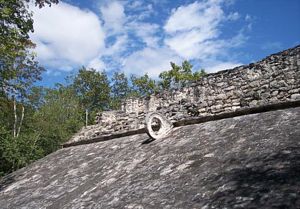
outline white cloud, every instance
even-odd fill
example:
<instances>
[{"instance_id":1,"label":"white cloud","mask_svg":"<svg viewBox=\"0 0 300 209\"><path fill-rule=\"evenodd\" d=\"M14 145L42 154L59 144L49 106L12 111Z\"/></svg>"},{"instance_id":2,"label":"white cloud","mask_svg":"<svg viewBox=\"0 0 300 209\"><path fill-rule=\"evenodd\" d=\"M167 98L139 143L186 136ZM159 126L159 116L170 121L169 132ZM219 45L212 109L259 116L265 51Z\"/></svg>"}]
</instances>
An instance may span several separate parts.
<instances>
[{"instance_id":1,"label":"white cloud","mask_svg":"<svg viewBox=\"0 0 300 209\"><path fill-rule=\"evenodd\" d=\"M140 75L147 73L152 77L157 78L159 73L170 68L170 61L180 64L185 59L201 62L210 72L230 68L241 64L239 62L231 61L222 62L218 60L218 56L225 56L230 48L237 47L244 43L245 37L241 31L234 36L225 40L219 38L221 33L220 28L222 22L235 20L239 18L239 13L235 12L225 16L222 6L223 1L219 0L206 0L208 1L197 2L174 9L163 28L165 30L161 32L161 27L157 24L146 22L138 18L138 14L132 16L124 14L122 26L121 34L127 34L127 39L122 41L121 36L116 36L116 43L106 49L113 60L117 60L121 64L121 68L128 74L136 74ZM135 44L137 40L128 34L133 34L141 39L145 44L144 48L137 51L132 51L126 56L117 53L123 46L131 46ZM136 10L145 6L145 4L134 2L129 6ZM208 60L214 60L212 63Z\"/></svg>"},{"instance_id":2,"label":"white cloud","mask_svg":"<svg viewBox=\"0 0 300 209\"><path fill-rule=\"evenodd\" d=\"M242 31L238 32L235 36L225 39L220 38L222 22L237 20L239 16L238 12L230 13L227 17L222 9L222 5L225 1L217 0L209 0L200 2L197 1L191 4L179 7L173 10L164 27L165 30L168 35L164 43L172 49L172 50L185 59L193 59L201 62L205 62L205 60L224 55L230 48L237 47L244 43L245 37Z\"/></svg>"},{"instance_id":3,"label":"white cloud","mask_svg":"<svg viewBox=\"0 0 300 209\"><path fill-rule=\"evenodd\" d=\"M98 18L95 14L89 11L80 9L74 6L61 2L57 5L52 5L52 7L46 7L42 9L31 6L31 10L33 11L34 27L35 31L31 36L32 40L37 44L36 50L39 60L43 63L51 67L58 68L62 70L69 70L70 66L79 65L84 65L94 58L104 46L104 41L105 35L101 26L100 20Z\"/></svg>"},{"instance_id":4,"label":"white cloud","mask_svg":"<svg viewBox=\"0 0 300 209\"><path fill-rule=\"evenodd\" d=\"M186 6L182 6L173 11L166 24L164 28L166 32L170 34L169 36L165 41L166 44L178 54L186 59L194 59L209 55L211 52L216 52L215 48L216 49L220 47L216 46L213 46L213 42L210 40L218 37L220 33L218 27L220 22L225 18L219 1L210 0L210 1L199 2L195 2ZM209 50L205 49L205 47L209 47ZM204 54L204 52L208 52L209 54Z\"/></svg>"},{"instance_id":5,"label":"white cloud","mask_svg":"<svg viewBox=\"0 0 300 209\"><path fill-rule=\"evenodd\" d=\"M246 22L247 21L251 21L253 19L248 13L245 17Z\"/></svg>"},{"instance_id":6,"label":"white cloud","mask_svg":"<svg viewBox=\"0 0 300 209\"><path fill-rule=\"evenodd\" d=\"M171 69L170 68L170 61L177 63L179 63L183 60L175 54L170 50L167 48L144 48L143 50L137 51L132 54L125 60L124 65L124 70L127 74L131 74L142 75L146 73L150 76L154 78L157 78L160 72Z\"/></svg>"},{"instance_id":7,"label":"white cloud","mask_svg":"<svg viewBox=\"0 0 300 209\"><path fill-rule=\"evenodd\" d=\"M165 40L165 43L178 54L184 58L187 59L194 59L199 58L203 52L203 48L208 45L208 42L203 42L206 41L211 36L208 30L207 33L206 33L199 30L191 30L191 31L178 34Z\"/></svg>"},{"instance_id":8,"label":"white cloud","mask_svg":"<svg viewBox=\"0 0 300 209\"><path fill-rule=\"evenodd\" d=\"M250 32L252 30L252 26L255 19L255 17L251 16L248 14L245 16L245 20L247 23L247 28Z\"/></svg>"},{"instance_id":9,"label":"white cloud","mask_svg":"<svg viewBox=\"0 0 300 209\"><path fill-rule=\"evenodd\" d=\"M148 23L136 21L135 21L128 23L127 28L128 26L128 31L132 31L138 37L149 47L156 47L159 40L159 38L157 35L157 34L159 31L159 25L155 24Z\"/></svg>"},{"instance_id":10,"label":"white cloud","mask_svg":"<svg viewBox=\"0 0 300 209\"><path fill-rule=\"evenodd\" d=\"M102 55L111 56L118 56L123 52L127 50L127 45L129 41L128 38L128 37L126 34L124 35L117 36L115 41L111 45L107 46L106 45L106 49L102 52Z\"/></svg>"},{"instance_id":11,"label":"white cloud","mask_svg":"<svg viewBox=\"0 0 300 209\"><path fill-rule=\"evenodd\" d=\"M128 6L130 9L134 9L139 8L143 6L143 3L140 1L136 0L132 2L129 2Z\"/></svg>"},{"instance_id":12,"label":"white cloud","mask_svg":"<svg viewBox=\"0 0 300 209\"><path fill-rule=\"evenodd\" d=\"M160 26L158 22L153 22L148 17L155 14L157 4L151 2L151 4L140 1L113 1L105 0L98 4L98 14L62 2L49 8L38 9L33 7L35 32L30 36L37 45L38 58L47 65L53 68L69 71L82 65L99 70L114 70L119 69L123 70L128 74L136 74L140 75L147 73L154 78L157 78L159 73L170 68L170 61L180 64L184 59L193 60L210 72L232 67L241 64L231 59L223 59L231 48L240 46L244 43L245 37L242 30L226 39L221 39L223 23L237 20L241 15L237 12L225 13L222 8L230 0L210 0L198 1L173 9L165 24ZM218 60L225 60L224 63Z\"/></svg>"},{"instance_id":13,"label":"white cloud","mask_svg":"<svg viewBox=\"0 0 300 209\"><path fill-rule=\"evenodd\" d=\"M240 16L238 12L233 12L231 13L227 16L228 21L229 20L234 21L239 19L240 17Z\"/></svg>"},{"instance_id":14,"label":"white cloud","mask_svg":"<svg viewBox=\"0 0 300 209\"><path fill-rule=\"evenodd\" d=\"M152 4L150 3L148 4L144 1L126 1L126 4L125 4L128 11L130 11L130 15L129 19L140 20L144 20L144 19L149 17L156 12L154 9Z\"/></svg>"},{"instance_id":15,"label":"white cloud","mask_svg":"<svg viewBox=\"0 0 300 209\"><path fill-rule=\"evenodd\" d=\"M106 34L106 46L104 51L98 55L99 57L106 60L106 66L114 70L118 64L121 65L126 59L130 60L141 51L136 52L131 49L136 50L135 46L136 47L141 47L140 43L144 43L146 45L143 47L157 47L160 38L156 35L159 30L159 25L153 23L149 23L142 20L145 17L151 13L153 9L151 4L144 4L140 2L136 1L130 4L129 2L122 2L111 1L113 2L108 2L100 6L101 14L103 19L104 27ZM125 5L132 10L130 14L125 14Z\"/></svg>"},{"instance_id":16,"label":"white cloud","mask_svg":"<svg viewBox=\"0 0 300 209\"><path fill-rule=\"evenodd\" d=\"M210 29L214 29L222 19L223 15L223 12L218 1L209 0L211 1L195 2L186 6L182 6L177 8L178 9L173 10L171 15L167 21L164 27L165 31L169 33L172 33L180 31L185 31L197 28L202 31L207 31Z\"/></svg>"},{"instance_id":17,"label":"white cloud","mask_svg":"<svg viewBox=\"0 0 300 209\"><path fill-rule=\"evenodd\" d=\"M98 58L95 58L89 62L87 66L87 68L92 68L98 71L106 70L105 69L105 64L102 60Z\"/></svg>"},{"instance_id":18,"label":"white cloud","mask_svg":"<svg viewBox=\"0 0 300 209\"><path fill-rule=\"evenodd\" d=\"M145 43L145 47L157 47L157 43L159 38L156 34L159 28L159 26L155 24L146 22L142 20L146 15L145 10L148 10L147 14L153 10L151 4L145 5L144 3L136 1L131 3L127 2L110 1L100 5L101 16L103 20L103 24L106 35L106 47L90 65L101 62L101 67L103 67L103 62L109 71L119 69L126 60L131 63L132 58L139 55L140 51L136 52L136 47L141 48L141 43ZM125 7L132 10L130 14L125 14ZM136 11L133 14L132 11Z\"/></svg>"},{"instance_id":19,"label":"white cloud","mask_svg":"<svg viewBox=\"0 0 300 209\"><path fill-rule=\"evenodd\" d=\"M104 26L108 33L112 34L121 33L123 30L123 26L126 21L126 17L124 11L124 7L120 2L114 1L102 6L100 9L102 16L102 18L104 22Z\"/></svg>"}]
</instances>

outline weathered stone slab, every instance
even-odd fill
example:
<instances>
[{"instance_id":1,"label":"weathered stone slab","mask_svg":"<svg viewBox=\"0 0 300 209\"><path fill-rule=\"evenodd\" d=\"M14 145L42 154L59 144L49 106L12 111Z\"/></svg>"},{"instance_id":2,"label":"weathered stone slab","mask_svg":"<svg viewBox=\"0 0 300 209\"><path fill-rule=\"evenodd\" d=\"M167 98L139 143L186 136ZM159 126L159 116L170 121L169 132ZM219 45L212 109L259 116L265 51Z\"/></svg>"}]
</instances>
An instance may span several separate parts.
<instances>
[{"instance_id":1,"label":"weathered stone slab","mask_svg":"<svg viewBox=\"0 0 300 209\"><path fill-rule=\"evenodd\" d=\"M300 186L300 107L242 116L175 128L165 140L156 140L149 143L147 134L139 134L102 142L70 147L59 150L32 164L11 174L0 180L0 209L23 208L38 209L49 208L61 209L70 208L145 208L149 209L172 208L204 208L208 209L235 208L286 208L293 209L300 208L299 190Z\"/></svg>"}]
</instances>

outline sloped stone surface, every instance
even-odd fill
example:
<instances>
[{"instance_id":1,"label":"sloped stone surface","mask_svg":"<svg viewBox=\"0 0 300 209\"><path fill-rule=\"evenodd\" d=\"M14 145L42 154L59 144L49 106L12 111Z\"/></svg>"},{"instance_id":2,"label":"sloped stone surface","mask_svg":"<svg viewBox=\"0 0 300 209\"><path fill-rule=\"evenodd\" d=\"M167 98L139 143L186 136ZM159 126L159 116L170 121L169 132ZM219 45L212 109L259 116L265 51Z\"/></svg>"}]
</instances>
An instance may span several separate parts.
<instances>
[{"instance_id":1,"label":"sloped stone surface","mask_svg":"<svg viewBox=\"0 0 300 209\"><path fill-rule=\"evenodd\" d=\"M7 176L0 181L0 208L110 208L204 208L300 208L300 107L237 117L176 128L166 139L150 141L145 133L97 143L70 147L58 151L34 163Z\"/></svg>"},{"instance_id":2,"label":"sloped stone surface","mask_svg":"<svg viewBox=\"0 0 300 209\"><path fill-rule=\"evenodd\" d=\"M112 134L117 133L123 134L129 131L145 128L145 117L150 112L158 112L162 114L172 122L176 122L194 117L202 117L219 115L225 113L230 113L241 109L259 107L267 105L293 101L300 101L300 44L294 47L269 56L257 62L218 72L206 75L182 88L159 92L147 98L129 98L123 101L121 110L115 111L109 111L98 113L95 119L96 125L85 127L77 134L70 139L69 144Z\"/></svg>"}]
</instances>

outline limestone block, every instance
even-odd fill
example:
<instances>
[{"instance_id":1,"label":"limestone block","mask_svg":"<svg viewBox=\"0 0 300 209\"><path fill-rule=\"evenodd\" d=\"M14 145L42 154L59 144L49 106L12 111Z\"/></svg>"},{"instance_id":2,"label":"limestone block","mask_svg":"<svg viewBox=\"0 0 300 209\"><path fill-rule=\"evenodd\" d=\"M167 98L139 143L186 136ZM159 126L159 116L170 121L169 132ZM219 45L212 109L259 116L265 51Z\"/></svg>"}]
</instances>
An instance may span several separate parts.
<instances>
[{"instance_id":1,"label":"limestone block","mask_svg":"<svg viewBox=\"0 0 300 209\"><path fill-rule=\"evenodd\" d=\"M291 97L292 100L300 100L300 94L292 94Z\"/></svg>"}]
</instances>

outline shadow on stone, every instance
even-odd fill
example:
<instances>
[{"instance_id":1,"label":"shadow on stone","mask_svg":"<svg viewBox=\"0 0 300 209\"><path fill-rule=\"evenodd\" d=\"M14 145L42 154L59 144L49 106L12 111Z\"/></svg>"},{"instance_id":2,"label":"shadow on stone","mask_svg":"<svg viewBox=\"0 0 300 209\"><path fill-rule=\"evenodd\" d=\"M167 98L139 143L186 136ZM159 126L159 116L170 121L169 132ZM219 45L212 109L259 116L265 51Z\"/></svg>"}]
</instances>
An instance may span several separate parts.
<instances>
[{"instance_id":1,"label":"shadow on stone","mask_svg":"<svg viewBox=\"0 0 300 209\"><path fill-rule=\"evenodd\" d=\"M224 162L232 167L220 175L209 179L211 186L211 190L215 191L207 200L199 200L206 203L204 204L210 208L286 208L293 209L300 208L300 149L291 147L274 154L248 159L231 160Z\"/></svg>"},{"instance_id":2,"label":"shadow on stone","mask_svg":"<svg viewBox=\"0 0 300 209\"><path fill-rule=\"evenodd\" d=\"M15 178L14 175L10 174L6 176L1 179L0 180L0 192L1 192L10 185L15 182Z\"/></svg>"},{"instance_id":3,"label":"shadow on stone","mask_svg":"<svg viewBox=\"0 0 300 209\"><path fill-rule=\"evenodd\" d=\"M149 138L142 142L141 144L143 145L148 144L154 141L155 141L155 139L150 137Z\"/></svg>"}]
</instances>

